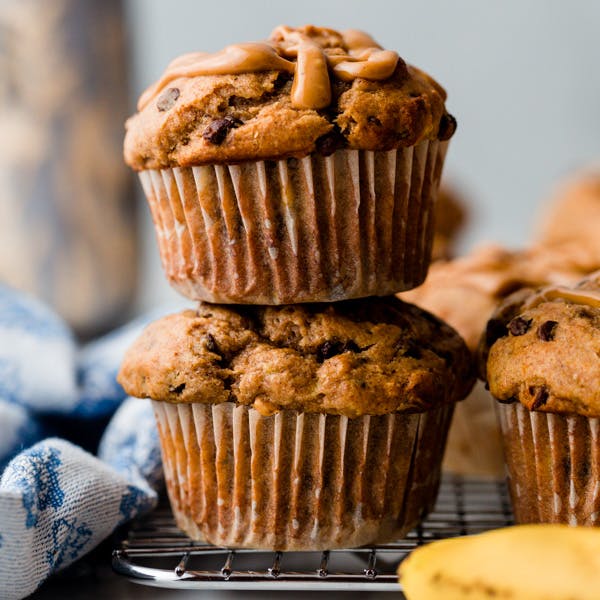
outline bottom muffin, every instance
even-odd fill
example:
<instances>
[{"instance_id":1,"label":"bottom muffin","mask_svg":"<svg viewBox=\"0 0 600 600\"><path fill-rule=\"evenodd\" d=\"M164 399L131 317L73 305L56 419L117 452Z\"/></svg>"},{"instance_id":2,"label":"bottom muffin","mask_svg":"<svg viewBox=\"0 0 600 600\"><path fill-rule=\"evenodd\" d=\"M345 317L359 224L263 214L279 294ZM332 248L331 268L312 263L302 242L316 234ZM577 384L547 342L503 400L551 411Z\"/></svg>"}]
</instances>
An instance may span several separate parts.
<instances>
[{"instance_id":1,"label":"bottom muffin","mask_svg":"<svg viewBox=\"0 0 600 600\"><path fill-rule=\"evenodd\" d=\"M127 353L118 378L130 395L152 398L159 428L168 492L178 525L194 539L203 538L216 545L284 550L311 550L357 546L393 540L414 527L435 502L445 441L454 403L467 394L472 384L469 352L460 337L449 327L426 312L391 297L328 304L273 307L200 305L198 309L167 317L150 325Z\"/></svg>"},{"instance_id":2,"label":"bottom muffin","mask_svg":"<svg viewBox=\"0 0 600 600\"><path fill-rule=\"evenodd\" d=\"M424 413L366 416L350 419L344 416L283 410L266 417L254 409L228 402L216 405L196 403L178 405L155 401L154 405L163 451L165 473L177 525L195 539L206 539L219 546L297 550L351 547L396 539L415 526L434 504L438 488L445 435L452 412L451 404Z\"/></svg>"},{"instance_id":3,"label":"bottom muffin","mask_svg":"<svg viewBox=\"0 0 600 600\"><path fill-rule=\"evenodd\" d=\"M503 437L504 451L515 518L518 523L567 523L571 525L600 525L600 271L573 287L545 287L536 292L523 290L501 305L491 321L494 335L482 349L482 360L491 394L498 400L498 411Z\"/></svg>"}]
</instances>

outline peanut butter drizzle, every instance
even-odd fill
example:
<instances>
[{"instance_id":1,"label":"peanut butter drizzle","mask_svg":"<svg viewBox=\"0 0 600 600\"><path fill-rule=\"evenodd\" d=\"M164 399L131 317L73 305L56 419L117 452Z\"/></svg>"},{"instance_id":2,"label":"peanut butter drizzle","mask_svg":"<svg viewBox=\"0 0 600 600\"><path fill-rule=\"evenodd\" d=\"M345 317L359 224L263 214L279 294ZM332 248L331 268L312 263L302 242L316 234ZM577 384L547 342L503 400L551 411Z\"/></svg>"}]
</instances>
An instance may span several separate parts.
<instances>
[{"instance_id":1,"label":"peanut butter drizzle","mask_svg":"<svg viewBox=\"0 0 600 600\"><path fill-rule=\"evenodd\" d=\"M297 30L283 25L276 28L267 42L256 42L231 45L216 53L210 54L200 52L187 54L172 62L159 81L144 92L138 101L138 111L143 110L169 83L178 78L188 78L204 75L217 75L278 70L295 74L291 94L292 107L304 109L323 109L331 103L330 69L339 80L351 81L357 78L372 80L384 80L392 75L399 59L397 52L382 49L368 34L357 30L349 30L341 34L333 30L308 25Z\"/></svg>"},{"instance_id":2,"label":"peanut butter drizzle","mask_svg":"<svg viewBox=\"0 0 600 600\"><path fill-rule=\"evenodd\" d=\"M137 103L139 112L156 97L169 83L178 78L189 78L201 75L219 75L271 70L279 70L293 73L295 69L294 63L282 58L270 44L261 42L252 42L228 46L221 51L211 54L201 52L187 54L171 63L159 81L144 92Z\"/></svg>"},{"instance_id":3,"label":"peanut butter drizzle","mask_svg":"<svg viewBox=\"0 0 600 600\"><path fill-rule=\"evenodd\" d=\"M540 304L554 300L561 299L572 303L600 308L600 291L577 289L573 289L563 286L548 286L543 288L538 292L533 295L525 302L524 307L526 309L534 308Z\"/></svg>"},{"instance_id":4,"label":"peanut butter drizzle","mask_svg":"<svg viewBox=\"0 0 600 600\"><path fill-rule=\"evenodd\" d=\"M321 48L314 43L304 42L298 45L296 67L291 93L291 99L293 107L304 109L319 109L327 107L331 102L331 91L326 58Z\"/></svg>"}]
</instances>

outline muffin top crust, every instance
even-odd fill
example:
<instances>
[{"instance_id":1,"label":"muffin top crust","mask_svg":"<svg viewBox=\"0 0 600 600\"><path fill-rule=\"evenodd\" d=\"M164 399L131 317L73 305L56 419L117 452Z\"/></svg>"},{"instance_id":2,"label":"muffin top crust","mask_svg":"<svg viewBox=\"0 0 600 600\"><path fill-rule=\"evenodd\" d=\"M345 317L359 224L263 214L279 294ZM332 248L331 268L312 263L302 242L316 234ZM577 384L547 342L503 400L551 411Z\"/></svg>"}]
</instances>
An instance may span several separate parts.
<instances>
[{"instance_id":1,"label":"muffin top crust","mask_svg":"<svg viewBox=\"0 0 600 600\"><path fill-rule=\"evenodd\" d=\"M487 331L481 346L481 361L482 375L487 378L490 392L502 402L520 402L530 410L567 414L577 414L588 417L600 417L600 270L573 286L549 286L533 290L521 290L501 304L488 323Z\"/></svg>"},{"instance_id":2,"label":"muffin top crust","mask_svg":"<svg viewBox=\"0 0 600 600\"><path fill-rule=\"evenodd\" d=\"M285 408L353 417L407 411L419 412L462 399L471 389L473 381L470 355L460 336L446 324L421 309L391 297L322 304L293 305L272 307L199 304L198 309L171 315L149 325L128 351L122 364L118 379L128 394L176 403L183 402L219 403L228 401L251 406L265 416Z\"/></svg>"},{"instance_id":3,"label":"muffin top crust","mask_svg":"<svg viewBox=\"0 0 600 600\"><path fill-rule=\"evenodd\" d=\"M278 26L267 41L232 45L212 55L200 52L183 55L171 63L161 78L140 96L137 113L127 121L124 151L126 162L136 170L297 157L317 151L327 155L338 149L385 150L411 146L425 139L450 139L456 127L456 120L444 110L445 90L426 74L405 63L396 52L382 49L368 34L354 30L343 32L308 25L297 29Z\"/></svg>"}]
</instances>

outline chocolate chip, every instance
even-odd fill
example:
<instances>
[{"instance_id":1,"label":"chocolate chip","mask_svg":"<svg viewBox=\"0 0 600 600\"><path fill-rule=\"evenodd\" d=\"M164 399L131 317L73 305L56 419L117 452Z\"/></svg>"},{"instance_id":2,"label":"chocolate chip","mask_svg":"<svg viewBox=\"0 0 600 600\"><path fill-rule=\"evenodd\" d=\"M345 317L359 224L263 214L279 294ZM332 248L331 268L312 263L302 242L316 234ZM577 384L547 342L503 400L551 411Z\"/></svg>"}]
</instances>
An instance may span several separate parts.
<instances>
[{"instance_id":1,"label":"chocolate chip","mask_svg":"<svg viewBox=\"0 0 600 600\"><path fill-rule=\"evenodd\" d=\"M178 99L180 95L180 91L177 87L172 87L165 90L159 97L156 104L158 111L163 112L169 110L174 104Z\"/></svg>"},{"instance_id":2,"label":"chocolate chip","mask_svg":"<svg viewBox=\"0 0 600 600\"><path fill-rule=\"evenodd\" d=\"M506 326L501 320L497 319L490 319L486 326L486 330L485 334L486 344L489 348L491 346L499 339L506 336L508 334Z\"/></svg>"},{"instance_id":3,"label":"chocolate chip","mask_svg":"<svg viewBox=\"0 0 600 600\"><path fill-rule=\"evenodd\" d=\"M546 404L549 396L548 390L544 386L536 387L532 387L528 388L530 393L534 398L533 402L531 406L531 410L536 410Z\"/></svg>"},{"instance_id":4,"label":"chocolate chip","mask_svg":"<svg viewBox=\"0 0 600 600\"><path fill-rule=\"evenodd\" d=\"M350 340L344 343L343 352L344 352L348 351L357 353L362 351L360 347L359 347L354 341Z\"/></svg>"},{"instance_id":5,"label":"chocolate chip","mask_svg":"<svg viewBox=\"0 0 600 600\"><path fill-rule=\"evenodd\" d=\"M202 135L205 140L212 144L219 145L224 141L230 129L235 128L243 124L239 119L229 116L223 117L225 118L215 120L207 126Z\"/></svg>"},{"instance_id":6,"label":"chocolate chip","mask_svg":"<svg viewBox=\"0 0 600 600\"><path fill-rule=\"evenodd\" d=\"M519 316L511 320L508 325L508 329L510 333L514 336L520 336L525 334L529 329L531 325L532 321L531 319L525 319Z\"/></svg>"},{"instance_id":7,"label":"chocolate chip","mask_svg":"<svg viewBox=\"0 0 600 600\"><path fill-rule=\"evenodd\" d=\"M316 150L323 156L329 156L335 152L335 151L344 146L345 140L338 128L334 127L331 131L318 138L316 142Z\"/></svg>"},{"instance_id":8,"label":"chocolate chip","mask_svg":"<svg viewBox=\"0 0 600 600\"><path fill-rule=\"evenodd\" d=\"M448 113L444 113L440 121L438 133L438 140L443 141L450 139L456 131L457 125L456 119Z\"/></svg>"},{"instance_id":9,"label":"chocolate chip","mask_svg":"<svg viewBox=\"0 0 600 600\"><path fill-rule=\"evenodd\" d=\"M216 354L220 354L218 345L213 335L209 333L207 333L204 339L205 344L205 348L210 352Z\"/></svg>"},{"instance_id":10,"label":"chocolate chip","mask_svg":"<svg viewBox=\"0 0 600 600\"><path fill-rule=\"evenodd\" d=\"M408 67L406 62L400 57L399 57L396 65L395 74L396 77L404 78L409 76Z\"/></svg>"},{"instance_id":11,"label":"chocolate chip","mask_svg":"<svg viewBox=\"0 0 600 600\"><path fill-rule=\"evenodd\" d=\"M540 325L537 331L538 338L544 341L552 341L555 336L555 330L559 322L551 320L548 320Z\"/></svg>"},{"instance_id":12,"label":"chocolate chip","mask_svg":"<svg viewBox=\"0 0 600 600\"><path fill-rule=\"evenodd\" d=\"M375 116L368 116L367 118L367 122L374 124L378 126L381 126L381 121Z\"/></svg>"},{"instance_id":13,"label":"chocolate chip","mask_svg":"<svg viewBox=\"0 0 600 600\"><path fill-rule=\"evenodd\" d=\"M185 389L186 388L186 384L185 382L173 387L169 387L169 392L178 395L182 393Z\"/></svg>"},{"instance_id":14,"label":"chocolate chip","mask_svg":"<svg viewBox=\"0 0 600 600\"><path fill-rule=\"evenodd\" d=\"M355 342L351 340L344 342L337 340L332 340L330 341L325 341L317 350L317 358L318 362L322 362L325 360L348 351L353 352L360 352L361 350Z\"/></svg>"}]
</instances>

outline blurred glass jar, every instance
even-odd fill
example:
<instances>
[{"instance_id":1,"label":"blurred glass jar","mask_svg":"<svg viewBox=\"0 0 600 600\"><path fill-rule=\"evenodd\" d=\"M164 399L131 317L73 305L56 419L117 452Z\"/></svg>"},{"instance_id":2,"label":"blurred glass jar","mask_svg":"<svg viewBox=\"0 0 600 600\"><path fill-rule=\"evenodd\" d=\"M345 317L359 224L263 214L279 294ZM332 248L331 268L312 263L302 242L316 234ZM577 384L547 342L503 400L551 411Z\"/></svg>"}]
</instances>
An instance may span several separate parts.
<instances>
[{"instance_id":1,"label":"blurred glass jar","mask_svg":"<svg viewBox=\"0 0 600 600\"><path fill-rule=\"evenodd\" d=\"M0 251L0 281L31 292L48 302L82 335L90 335L112 326L127 316L136 288L136 239L135 202L130 176L122 161L123 124L128 112L127 61L122 0L0 0Z\"/></svg>"}]
</instances>

